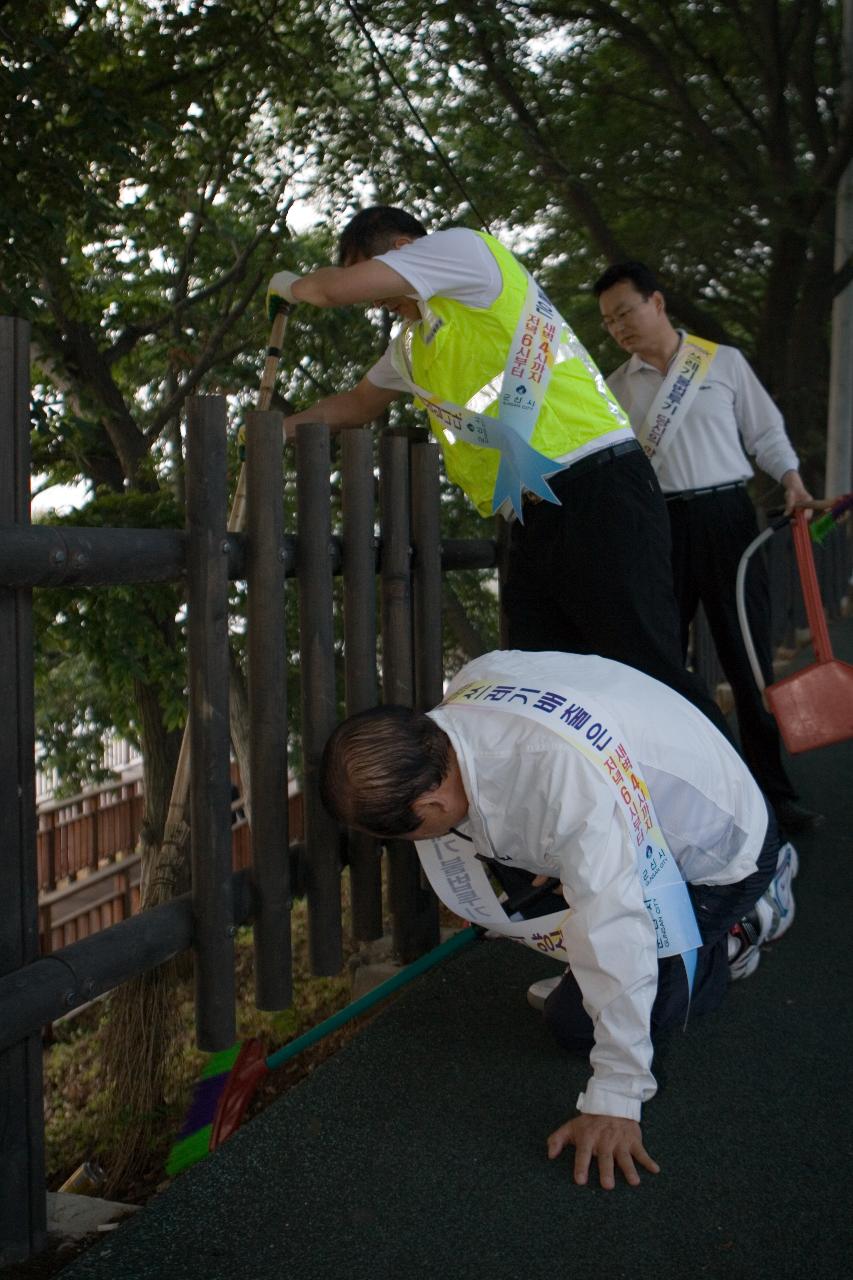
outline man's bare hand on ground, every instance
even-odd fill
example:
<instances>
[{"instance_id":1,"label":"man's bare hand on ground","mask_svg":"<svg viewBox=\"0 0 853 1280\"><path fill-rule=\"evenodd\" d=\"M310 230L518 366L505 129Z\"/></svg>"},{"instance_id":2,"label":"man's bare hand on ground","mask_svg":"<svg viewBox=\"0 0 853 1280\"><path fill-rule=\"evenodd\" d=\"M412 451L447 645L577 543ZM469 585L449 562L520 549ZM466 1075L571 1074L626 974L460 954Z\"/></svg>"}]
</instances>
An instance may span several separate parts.
<instances>
[{"instance_id":1,"label":"man's bare hand on ground","mask_svg":"<svg viewBox=\"0 0 853 1280\"><path fill-rule=\"evenodd\" d=\"M569 1145L575 1146L574 1180L577 1185L585 1185L588 1180L590 1164L593 1156L597 1158L601 1188L609 1190L615 1187L614 1161L630 1185L639 1185L640 1179L634 1162L651 1172L659 1173L659 1166L646 1151L643 1145L640 1125L635 1121L620 1117L585 1114L579 1114L550 1134L547 1141L549 1158L554 1159Z\"/></svg>"}]
</instances>

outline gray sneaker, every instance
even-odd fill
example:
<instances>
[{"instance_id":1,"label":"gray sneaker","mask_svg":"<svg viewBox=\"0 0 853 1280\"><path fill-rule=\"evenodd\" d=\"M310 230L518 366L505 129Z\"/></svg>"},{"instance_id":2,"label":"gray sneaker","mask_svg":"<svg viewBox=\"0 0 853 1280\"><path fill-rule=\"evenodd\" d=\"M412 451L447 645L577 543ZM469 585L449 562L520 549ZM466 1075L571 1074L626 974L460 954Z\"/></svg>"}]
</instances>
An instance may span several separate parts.
<instances>
[{"instance_id":1,"label":"gray sneaker","mask_svg":"<svg viewBox=\"0 0 853 1280\"><path fill-rule=\"evenodd\" d=\"M795 913L795 903L792 890L792 881L799 869L798 855L792 844L787 843L780 848L775 876L750 913L730 929L728 940L729 974L731 981L751 976L759 962L761 946L776 940L785 933L793 921Z\"/></svg>"},{"instance_id":2,"label":"gray sneaker","mask_svg":"<svg viewBox=\"0 0 853 1280\"><path fill-rule=\"evenodd\" d=\"M794 847L789 841L780 848L776 874L762 897L761 902L769 905L772 913L772 920L760 939L763 944L778 940L792 924L795 913L795 903L792 890L792 881L799 871L799 857Z\"/></svg>"}]
</instances>

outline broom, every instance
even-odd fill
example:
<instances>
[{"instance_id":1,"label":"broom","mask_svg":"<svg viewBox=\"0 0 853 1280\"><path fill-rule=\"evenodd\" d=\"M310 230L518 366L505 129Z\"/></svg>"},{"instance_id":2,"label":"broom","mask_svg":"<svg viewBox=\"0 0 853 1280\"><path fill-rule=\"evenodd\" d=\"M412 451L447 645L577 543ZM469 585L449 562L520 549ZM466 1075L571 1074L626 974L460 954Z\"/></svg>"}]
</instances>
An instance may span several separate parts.
<instances>
[{"instance_id":1,"label":"broom","mask_svg":"<svg viewBox=\"0 0 853 1280\"><path fill-rule=\"evenodd\" d=\"M853 493L848 493L832 500L826 500L809 504L816 511L821 510L823 514L813 519L809 527L810 535L813 541L819 545L823 545L829 534L842 517L853 508Z\"/></svg>"},{"instance_id":2,"label":"broom","mask_svg":"<svg viewBox=\"0 0 853 1280\"><path fill-rule=\"evenodd\" d=\"M165 1172L173 1176L196 1163L218 1147L238 1129L248 1106L265 1077L309 1047L374 1006L414 979L484 935L483 927L471 925L457 933L364 995L267 1057L259 1040L255 1037L211 1057L196 1085L185 1120L168 1156ZM560 882L555 878L547 878L541 884L523 887L501 904L509 917L518 911L525 913L537 902L557 889Z\"/></svg>"},{"instance_id":3,"label":"broom","mask_svg":"<svg viewBox=\"0 0 853 1280\"><path fill-rule=\"evenodd\" d=\"M239 1127L248 1106L265 1078L304 1050L359 1016L419 976L467 946L480 936L481 930L472 925L457 933L359 998L265 1058L262 1042L255 1037L211 1057L196 1084L186 1118L167 1158L166 1171L172 1177L198 1162L228 1139Z\"/></svg>"}]
</instances>

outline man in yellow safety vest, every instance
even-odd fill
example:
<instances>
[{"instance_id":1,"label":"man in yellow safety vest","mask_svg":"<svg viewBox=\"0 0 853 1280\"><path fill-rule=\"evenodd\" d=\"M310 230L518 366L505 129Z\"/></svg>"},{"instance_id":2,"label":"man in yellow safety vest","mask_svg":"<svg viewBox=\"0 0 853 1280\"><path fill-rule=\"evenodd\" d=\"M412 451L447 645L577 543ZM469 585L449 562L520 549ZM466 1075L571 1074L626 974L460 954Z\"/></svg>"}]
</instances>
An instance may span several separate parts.
<instances>
[{"instance_id":1,"label":"man in yellow safety vest","mask_svg":"<svg viewBox=\"0 0 853 1280\"><path fill-rule=\"evenodd\" d=\"M491 235L459 227L432 233L403 209L377 205L357 213L340 236L340 267L325 267L302 276L282 270L271 279L267 297L271 311L282 301L326 307L363 303L383 306L405 322L382 357L353 388L325 398L285 421L289 435L299 422L326 422L334 431L375 421L399 396L410 395L424 408L443 453L448 476L461 486L482 516L497 511L512 522L508 572L503 599L511 648L601 654L641 670L681 692L720 724L715 705L682 662L671 568L668 518L658 484L625 416L578 338L522 264Z\"/></svg>"}]
</instances>

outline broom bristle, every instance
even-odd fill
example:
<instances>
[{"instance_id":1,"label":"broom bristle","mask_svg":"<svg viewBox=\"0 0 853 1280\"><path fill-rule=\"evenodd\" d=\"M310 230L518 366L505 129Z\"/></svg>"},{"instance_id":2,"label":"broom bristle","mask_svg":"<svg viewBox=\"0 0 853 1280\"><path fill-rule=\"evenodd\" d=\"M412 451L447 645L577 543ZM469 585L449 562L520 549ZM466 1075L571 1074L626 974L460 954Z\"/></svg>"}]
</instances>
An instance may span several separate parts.
<instances>
[{"instance_id":1,"label":"broom bristle","mask_svg":"<svg viewBox=\"0 0 853 1280\"><path fill-rule=\"evenodd\" d=\"M212 1125L209 1124L188 1136L177 1140L173 1145L166 1162L166 1171L169 1176L173 1177L200 1161L208 1154Z\"/></svg>"}]
</instances>

